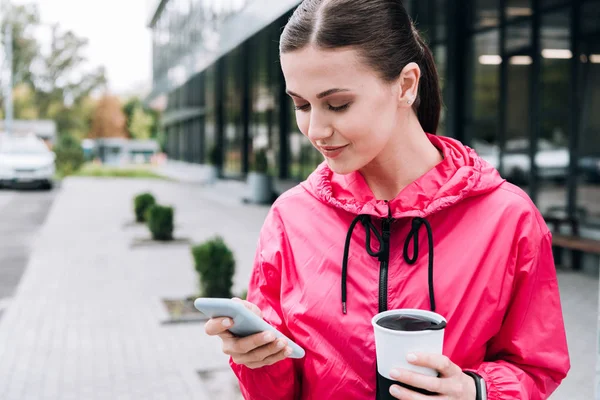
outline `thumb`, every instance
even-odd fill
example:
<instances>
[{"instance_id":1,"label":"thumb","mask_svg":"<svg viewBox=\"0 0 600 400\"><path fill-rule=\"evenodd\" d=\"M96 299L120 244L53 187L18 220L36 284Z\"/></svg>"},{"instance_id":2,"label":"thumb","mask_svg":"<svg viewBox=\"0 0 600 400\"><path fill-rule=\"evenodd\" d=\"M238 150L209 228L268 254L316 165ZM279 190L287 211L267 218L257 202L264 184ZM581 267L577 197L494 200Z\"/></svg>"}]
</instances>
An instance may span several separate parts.
<instances>
[{"instance_id":1,"label":"thumb","mask_svg":"<svg viewBox=\"0 0 600 400\"><path fill-rule=\"evenodd\" d=\"M239 299L241 298L234 297L233 300L241 303L248 309L258 316L262 318L262 313L259 307L256 305L252 303L245 300Z\"/></svg>"}]
</instances>

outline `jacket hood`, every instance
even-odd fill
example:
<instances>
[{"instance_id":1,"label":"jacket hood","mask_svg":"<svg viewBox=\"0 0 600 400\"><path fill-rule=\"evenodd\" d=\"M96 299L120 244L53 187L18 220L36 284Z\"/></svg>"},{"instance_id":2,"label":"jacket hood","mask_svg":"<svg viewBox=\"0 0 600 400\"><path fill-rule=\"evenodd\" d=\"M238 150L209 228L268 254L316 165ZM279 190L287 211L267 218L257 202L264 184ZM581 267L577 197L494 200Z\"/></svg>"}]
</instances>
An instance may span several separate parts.
<instances>
[{"instance_id":1,"label":"jacket hood","mask_svg":"<svg viewBox=\"0 0 600 400\"><path fill-rule=\"evenodd\" d=\"M360 172L356 171L346 175L335 174L324 161L301 186L322 202L357 215L366 214L382 218L386 218L391 210L392 218L411 217L425 217L465 199L492 191L504 182L495 168L477 155L474 150L451 138L427 134L432 144L442 152L444 159L432 169L406 187L393 199L388 202L376 199Z\"/></svg>"}]
</instances>

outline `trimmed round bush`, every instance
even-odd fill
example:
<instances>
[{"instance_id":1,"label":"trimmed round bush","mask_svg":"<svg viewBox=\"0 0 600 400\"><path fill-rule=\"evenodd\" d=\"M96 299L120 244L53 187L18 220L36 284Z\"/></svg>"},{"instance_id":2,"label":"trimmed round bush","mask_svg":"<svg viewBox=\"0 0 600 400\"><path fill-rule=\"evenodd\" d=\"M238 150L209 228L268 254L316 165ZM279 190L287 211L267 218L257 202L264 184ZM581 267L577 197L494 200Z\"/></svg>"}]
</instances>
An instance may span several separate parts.
<instances>
[{"instance_id":1,"label":"trimmed round bush","mask_svg":"<svg viewBox=\"0 0 600 400\"><path fill-rule=\"evenodd\" d=\"M235 262L233 254L221 237L217 236L197 246L193 246L191 251L195 264L195 268L199 275L199 285L202 297L225 298L232 298L231 290L233 285L233 278L235 270Z\"/></svg>"},{"instance_id":2,"label":"trimmed round bush","mask_svg":"<svg viewBox=\"0 0 600 400\"><path fill-rule=\"evenodd\" d=\"M158 205L154 205L149 208L147 215L148 218L147 223L150 231L154 240L165 241L173 240L174 220L174 209L170 207Z\"/></svg>"},{"instance_id":3,"label":"trimmed round bush","mask_svg":"<svg viewBox=\"0 0 600 400\"><path fill-rule=\"evenodd\" d=\"M146 213L148 209L152 206L156 204L156 201L154 197L151 193L143 193L138 195L134 199L134 210L137 223L138 222L146 222Z\"/></svg>"}]
</instances>

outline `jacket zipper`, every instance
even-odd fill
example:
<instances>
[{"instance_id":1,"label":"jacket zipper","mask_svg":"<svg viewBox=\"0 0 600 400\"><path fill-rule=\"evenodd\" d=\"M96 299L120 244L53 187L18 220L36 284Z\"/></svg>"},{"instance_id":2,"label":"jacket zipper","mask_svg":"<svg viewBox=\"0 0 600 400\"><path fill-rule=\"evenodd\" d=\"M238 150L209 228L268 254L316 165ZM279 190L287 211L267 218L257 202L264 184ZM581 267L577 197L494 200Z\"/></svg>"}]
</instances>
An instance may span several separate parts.
<instances>
[{"instance_id":1,"label":"jacket zipper","mask_svg":"<svg viewBox=\"0 0 600 400\"><path fill-rule=\"evenodd\" d=\"M388 293L388 274L389 256L390 252L389 249L391 224L392 220L391 213L391 209L388 202L388 218L384 218L382 221L382 245L381 252L379 256L380 265L379 288L379 312L386 311L388 306L387 291Z\"/></svg>"}]
</instances>

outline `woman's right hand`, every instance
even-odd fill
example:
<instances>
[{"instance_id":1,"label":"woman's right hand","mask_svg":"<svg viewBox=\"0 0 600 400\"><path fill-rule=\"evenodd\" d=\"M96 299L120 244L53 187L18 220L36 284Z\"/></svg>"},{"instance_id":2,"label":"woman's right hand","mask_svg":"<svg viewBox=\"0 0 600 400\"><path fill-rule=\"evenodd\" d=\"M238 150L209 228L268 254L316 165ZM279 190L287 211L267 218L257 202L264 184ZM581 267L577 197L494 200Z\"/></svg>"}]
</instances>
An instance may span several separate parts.
<instances>
[{"instance_id":1,"label":"woman's right hand","mask_svg":"<svg viewBox=\"0 0 600 400\"><path fill-rule=\"evenodd\" d=\"M222 348L224 353L232 357L233 362L240 364L252 369L274 364L286 358L292 353L292 349L287 345L287 341L281 338L276 340L275 335L271 332L263 332L241 338L234 335L227 330L233 326L233 320L229 318L220 317L210 319L205 326L205 330L208 335L221 337L223 345ZM262 318L261 310L255 305L247 301L237 299L233 300L241 302L246 307Z\"/></svg>"}]
</instances>

